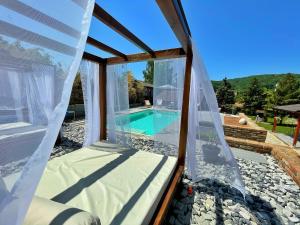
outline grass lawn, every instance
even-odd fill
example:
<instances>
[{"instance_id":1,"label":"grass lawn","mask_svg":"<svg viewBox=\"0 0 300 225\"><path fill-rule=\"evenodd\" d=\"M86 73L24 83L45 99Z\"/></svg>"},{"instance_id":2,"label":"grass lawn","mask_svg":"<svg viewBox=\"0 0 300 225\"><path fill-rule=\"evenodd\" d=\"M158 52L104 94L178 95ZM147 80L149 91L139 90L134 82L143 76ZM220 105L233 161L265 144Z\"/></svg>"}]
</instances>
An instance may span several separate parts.
<instances>
[{"instance_id":1,"label":"grass lawn","mask_svg":"<svg viewBox=\"0 0 300 225\"><path fill-rule=\"evenodd\" d=\"M285 134L289 136L293 135L294 131L294 128L292 127L287 126L283 126L277 125L276 128L276 132ZM259 125L261 127L265 128L267 130L272 130L273 126L273 124L261 122L257 123L257 125Z\"/></svg>"},{"instance_id":2,"label":"grass lawn","mask_svg":"<svg viewBox=\"0 0 300 225\"><path fill-rule=\"evenodd\" d=\"M281 133L282 133L289 136L293 136L294 131L294 127L281 125L277 124L276 128L276 132ZM267 130L272 130L273 126L273 118L269 118L271 117L267 118L267 122L258 122L257 125L266 129ZM254 121L255 121L256 116L247 116L250 118ZM283 122L285 121L284 119Z\"/></svg>"}]
</instances>

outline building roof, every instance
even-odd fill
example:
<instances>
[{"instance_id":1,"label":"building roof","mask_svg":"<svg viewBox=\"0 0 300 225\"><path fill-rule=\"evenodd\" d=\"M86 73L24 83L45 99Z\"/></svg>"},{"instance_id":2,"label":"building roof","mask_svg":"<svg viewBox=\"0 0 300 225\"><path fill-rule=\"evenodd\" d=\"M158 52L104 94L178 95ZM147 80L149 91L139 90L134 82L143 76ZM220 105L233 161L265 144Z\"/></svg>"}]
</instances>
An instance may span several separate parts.
<instances>
[{"instance_id":1,"label":"building roof","mask_svg":"<svg viewBox=\"0 0 300 225\"><path fill-rule=\"evenodd\" d=\"M273 107L273 109L281 111L283 111L287 112L291 114L296 114L300 115L300 104L294 104L290 105L286 105L278 106Z\"/></svg>"}]
</instances>

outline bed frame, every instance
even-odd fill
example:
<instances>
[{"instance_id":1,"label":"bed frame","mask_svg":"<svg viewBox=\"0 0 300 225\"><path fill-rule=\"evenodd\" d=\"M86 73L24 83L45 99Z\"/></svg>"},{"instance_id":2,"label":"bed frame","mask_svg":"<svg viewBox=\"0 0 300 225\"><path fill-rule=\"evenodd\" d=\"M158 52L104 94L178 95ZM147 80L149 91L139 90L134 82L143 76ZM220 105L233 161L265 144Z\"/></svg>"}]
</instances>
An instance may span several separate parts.
<instances>
[{"instance_id":1,"label":"bed frame","mask_svg":"<svg viewBox=\"0 0 300 225\"><path fill-rule=\"evenodd\" d=\"M180 48L168 49L158 51L154 51L136 36L114 18L96 3L94 7L93 16L113 30L121 35L145 52L141 53L128 55L122 53L115 49L91 37L87 37L87 43L97 48L115 55L115 57L108 58L104 58L85 52L84 51L83 58L100 64L101 67L99 83L100 89L99 97L100 103L100 140L106 140L106 112L107 108L106 101L106 69L107 65L117 64L129 62L135 62L154 59L165 59L182 57L186 57L186 67L184 85L183 99L180 130L179 149L178 160L175 171L161 200L152 219L151 224L159 225L163 223L165 217L171 201L181 180L184 170L188 125L188 115L190 87L191 71L193 55L192 50L191 34L180 0L156 0L156 1L162 12L180 43L182 47Z\"/></svg>"}]
</instances>

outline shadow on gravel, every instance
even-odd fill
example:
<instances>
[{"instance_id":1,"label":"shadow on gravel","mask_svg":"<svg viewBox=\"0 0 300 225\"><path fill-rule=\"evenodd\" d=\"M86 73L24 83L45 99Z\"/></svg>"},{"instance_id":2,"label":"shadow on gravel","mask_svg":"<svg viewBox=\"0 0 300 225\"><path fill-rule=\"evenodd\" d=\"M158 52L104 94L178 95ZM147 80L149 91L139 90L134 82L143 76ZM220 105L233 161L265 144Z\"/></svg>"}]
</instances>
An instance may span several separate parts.
<instances>
[{"instance_id":1,"label":"shadow on gravel","mask_svg":"<svg viewBox=\"0 0 300 225\"><path fill-rule=\"evenodd\" d=\"M183 183L178 190L178 193L172 203L164 224L174 225L185 224L198 224L209 225L214 224L218 225L241 224L260 224L265 225L269 224L280 225L284 224L280 217L275 213L275 209L270 204L270 203L257 196L246 194L245 199L241 193L237 190L221 183L217 181L209 180L204 180L193 185L193 202L188 200L192 197L187 194L187 184Z\"/></svg>"},{"instance_id":2,"label":"shadow on gravel","mask_svg":"<svg viewBox=\"0 0 300 225\"><path fill-rule=\"evenodd\" d=\"M55 145L51 153L51 158L57 157L71 152L79 149L82 148L82 143L74 141L75 140L70 139L67 137L62 137L61 142L61 143Z\"/></svg>"},{"instance_id":3,"label":"shadow on gravel","mask_svg":"<svg viewBox=\"0 0 300 225\"><path fill-rule=\"evenodd\" d=\"M75 141L67 137L63 137L62 140L62 144L61 142L60 146L63 146L75 148L80 148L82 147L82 143Z\"/></svg>"}]
</instances>

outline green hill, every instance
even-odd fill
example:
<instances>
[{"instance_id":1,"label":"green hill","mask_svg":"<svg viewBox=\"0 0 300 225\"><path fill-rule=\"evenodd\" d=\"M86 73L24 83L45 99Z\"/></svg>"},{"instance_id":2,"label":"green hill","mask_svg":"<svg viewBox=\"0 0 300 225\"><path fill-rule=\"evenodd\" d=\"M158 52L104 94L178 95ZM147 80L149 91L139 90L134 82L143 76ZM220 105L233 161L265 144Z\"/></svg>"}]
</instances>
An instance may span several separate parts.
<instances>
[{"instance_id":1,"label":"green hill","mask_svg":"<svg viewBox=\"0 0 300 225\"><path fill-rule=\"evenodd\" d=\"M245 91L248 87L252 78L257 78L260 84L264 87L269 89L273 89L278 81L283 77L287 75L288 74L264 74L262 75L253 75L245 77L240 78L228 79L228 80L236 91L238 92L238 95ZM221 83L223 81L212 81L215 91ZM293 75L294 75L300 83L300 74L296 74L290 73Z\"/></svg>"}]
</instances>

